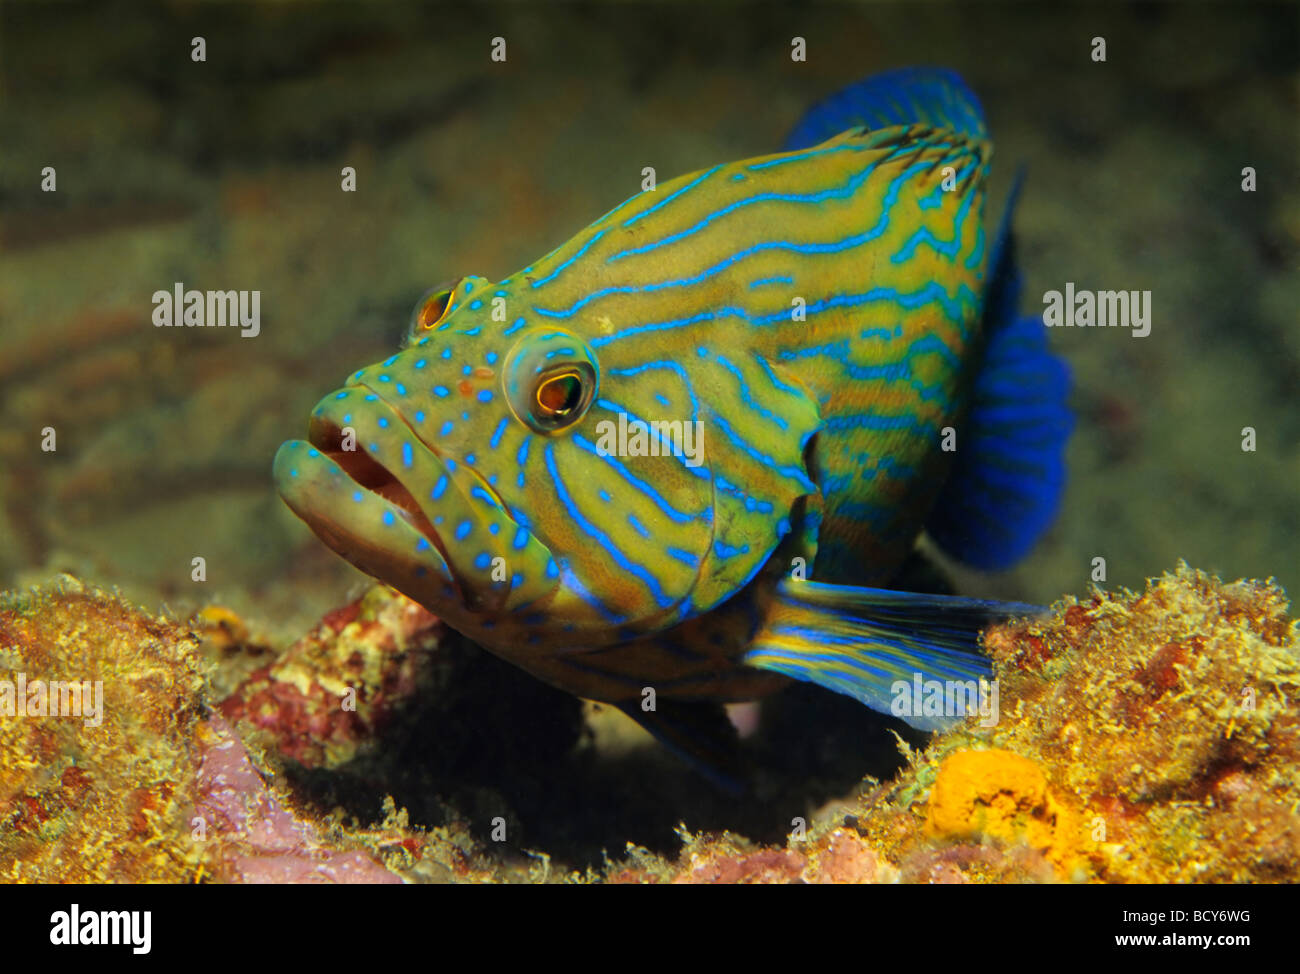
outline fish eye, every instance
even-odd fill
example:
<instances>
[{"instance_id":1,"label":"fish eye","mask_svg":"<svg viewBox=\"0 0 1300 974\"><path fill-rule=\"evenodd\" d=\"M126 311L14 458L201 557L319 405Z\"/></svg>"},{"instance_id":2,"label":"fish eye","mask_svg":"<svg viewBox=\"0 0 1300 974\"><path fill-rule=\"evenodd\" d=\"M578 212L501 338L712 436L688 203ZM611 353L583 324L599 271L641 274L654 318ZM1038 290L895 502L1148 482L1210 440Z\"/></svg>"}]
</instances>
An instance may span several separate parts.
<instances>
[{"instance_id":1,"label":"fish eye","mask_svg":"<svg viewBox=\"0 0 1300 974\"><path fill-rule=\"evenodd\" d=\"M410 321L409 332L412 337L416 337L420 332L429 330L441 322L445 316L458 281L448 281L429 290L417 302Z\"/></svg>"},{"instance_id":2,"label":"fish eye","mask_svg":"<svg viewBox=\"0 0 1300 974\"><path fill-rule=\"evenodd\" d=\"M599 380L598 366L593 352L582 338L564 329L546 328L525 333L508 354L502 378L507 401L516 418L536 432L546 435L555 434L575 425L582 419L595 399Z\"/></svg>"},{"instance_id":3,"label":"fish eye","mask_svg":"<svg viewBox=\"0 0 1300 974\"><path fill-rule=\"evenodd\" d=\"M584 390L588 384L584 380L579 366L564 365L541 377L534 394L535 406L531 412L540 425L545 425L553 429L559 429L575 421L585 410L587 404Z\"/></svg>"}]
</instances>

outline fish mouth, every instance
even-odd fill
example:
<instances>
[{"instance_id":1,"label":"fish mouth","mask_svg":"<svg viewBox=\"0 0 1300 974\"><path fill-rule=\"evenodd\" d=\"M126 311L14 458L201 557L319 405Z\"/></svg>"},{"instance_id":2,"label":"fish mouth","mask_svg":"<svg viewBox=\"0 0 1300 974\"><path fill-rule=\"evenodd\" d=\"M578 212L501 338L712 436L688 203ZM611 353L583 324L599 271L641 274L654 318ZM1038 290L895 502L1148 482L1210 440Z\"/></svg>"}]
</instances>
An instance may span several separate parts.
<instances>
[{"instance_id":1,"label":"fish mouth","mask_svg":"<svg viewBox=\"0 0 1300 974\"><path fill-rule=\"evenodd\" d=\"M307 441L333 463L358 486L396 506L405 520L429 541L446 563L450 564L446 547L437 530L412 493L391 470L364 450L344 448L345 439L343 428L336 420L326 417L313 417ZM429 450L436 457L436 451Z\"/></svg>"},{"instance_id":2,"label":"fish mouth","mask_svg":"<svg viewBox=\"0 0 1300 974\"><path fill-rule=\"evenodd\" d=\"M342 428L336 418L328 413L313 415L308 440L326 453L358 484L399 506L431 541L442 544L436 529L423 508L403 482L383 463L366 451L342 449ZM350 388L374 397L390 419L401 423L405 433L435 461L444 473L455 467L459 475L479 488L503 511L510 510L498 492L481 473L468 464L452 462L409 421L400 408L390 402L377 390L363 383ZM442 547L442 554L446 557L447 551Z\"/></svg>"},{"instance_id":3,"label":"fish mouth","mask_svg":"<svg viewBox=\"0 0 1300 974\"><path fill-rule=\"evenodd\" d=\"M420 504L421 483L435 483L449 465L410 433L397 410L368 389L351 385L328 396L312 411L308 439L283 442L274 459L274 478L284 503L328 546L365 573L387 583L444 616L469 607L465 586L453 566L456 562L434 523L443 520L438 511Z\"/></svg>"},{"instance_id":4,"label":"fish mouth","mask_svg":"<svg viewBox=\"0 0 1300 974\"><path fill-rule=\"evenodd\" d=\"M308 439L283 443L275 459L275 476L281 497L318 537L356 567L404 592L459 628L534 603L554 588L556 575L545 572L549 552L529 531L519 525L512 510L480 471L430 445L403 413L403 408L365 385L351 384L327 396L312 411Z\"/></svg>"}]
</instances>

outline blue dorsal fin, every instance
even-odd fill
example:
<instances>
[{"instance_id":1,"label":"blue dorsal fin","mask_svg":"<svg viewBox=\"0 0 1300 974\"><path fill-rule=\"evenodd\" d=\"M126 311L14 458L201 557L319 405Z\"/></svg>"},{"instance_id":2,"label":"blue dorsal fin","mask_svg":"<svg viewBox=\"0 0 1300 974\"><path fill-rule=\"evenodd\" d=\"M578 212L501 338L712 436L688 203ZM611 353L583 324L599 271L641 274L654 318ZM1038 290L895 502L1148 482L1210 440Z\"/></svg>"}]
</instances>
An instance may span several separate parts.
<instances>
[{"instance_id":1,"label":"blue dorsal fin","mask_svg":"<svg viewBox=\"0 0 1300 974\"><path fill-rule=\"evenodd\" d=\"M818 103L806 112L787 137L781 151L794 151L816 145L846 130L858 127L876 129L900 125L927 124L979 139L988 137L979 100L956 72L945 68L922 67L899 69L878 74L853 84Z\"/></svg>"},{"instance_id":2,"label":"blue dorsal fin","mask_svg":"<svg viewBox=\"0 0 1300 974\"><path fill-rule=\"evenodd\" d=\"M1017 310L1021 286L1010 229L1011 213L1024 175L1018 174L992 251L982 326L987 342L983 363L974 385L971 409L951 475L925 527L940 547L967 565L984 570L1005 570L1027 553L1055 517L1065 482L1064 451L1074 421L1066 403L1070 385L1069 368L1048 350L1046 330L1040 315L1020 316Z\"/></svg>"}]
</instances>

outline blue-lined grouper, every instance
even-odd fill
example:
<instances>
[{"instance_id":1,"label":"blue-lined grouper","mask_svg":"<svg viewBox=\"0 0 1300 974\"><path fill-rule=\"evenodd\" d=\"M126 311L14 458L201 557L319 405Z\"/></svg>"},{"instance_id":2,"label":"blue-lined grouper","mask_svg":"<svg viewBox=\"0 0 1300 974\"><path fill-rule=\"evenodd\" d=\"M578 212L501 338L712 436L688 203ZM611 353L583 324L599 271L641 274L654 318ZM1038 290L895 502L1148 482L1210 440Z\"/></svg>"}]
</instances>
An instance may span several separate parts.
<instances>
[{"instance_id":1,"label":"blue-lined grouper","mask_svg":"<svg viewBox=\"0 0 1300 974\"><path fill-rule=\"evenodd\" d=\"M793 678L821 684L886 712L899 680L977 680L990 672L977 647L980 626L1031 607L884 589L925 529L943 550L975 568L1003 569L1027 551L1053 518L1064 482L1063 451L1070 428L1067 369L1048 352L1041 317L1020 317L1008 218L987 237L982 213L991 151L979 102L955 73L909 68L862 81L810 110L778 154L712 166L630 198L545 257L497 284L471 275L421 301L401 352L358 371L314 409L308 441L287 441L276 456L275 475L284 500L325 542L362 570L396 587L493 652L575 695L620 705L665 741L696 756L720 702L756 699ZM698 422L696 463L682 450L609 449L608 430L617 423L659 437ZM942 721L914 712L908 722L930 729Z\"/></svg>"}]
</instances>

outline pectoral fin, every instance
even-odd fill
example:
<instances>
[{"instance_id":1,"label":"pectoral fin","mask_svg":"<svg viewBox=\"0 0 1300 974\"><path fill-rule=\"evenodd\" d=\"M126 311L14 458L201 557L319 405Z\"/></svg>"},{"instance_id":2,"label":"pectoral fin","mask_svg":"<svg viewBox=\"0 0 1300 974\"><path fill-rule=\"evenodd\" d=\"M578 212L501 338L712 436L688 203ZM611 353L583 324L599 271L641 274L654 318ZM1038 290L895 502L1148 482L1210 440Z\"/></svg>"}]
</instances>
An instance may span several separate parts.
<instances>
[{"instance_id":1,"label":"pectoral fin","mask_svg":"<svg viewBox=\"0 0 1300 974\"><path fill-rule=\"evenodd\" d=\"M979 654L979 634L983 628L1008 618L1042 613L1041 606L912 593L787 579L781 583L764 623L743 662L852 696L875 710L896 715L918 729L935 730L949 725L966 713L936 715L911 707L901 712L893 706L899 681L911 689L917 680L976 684L992 675L988 660Z\"/></svg>"}]
</instances>

